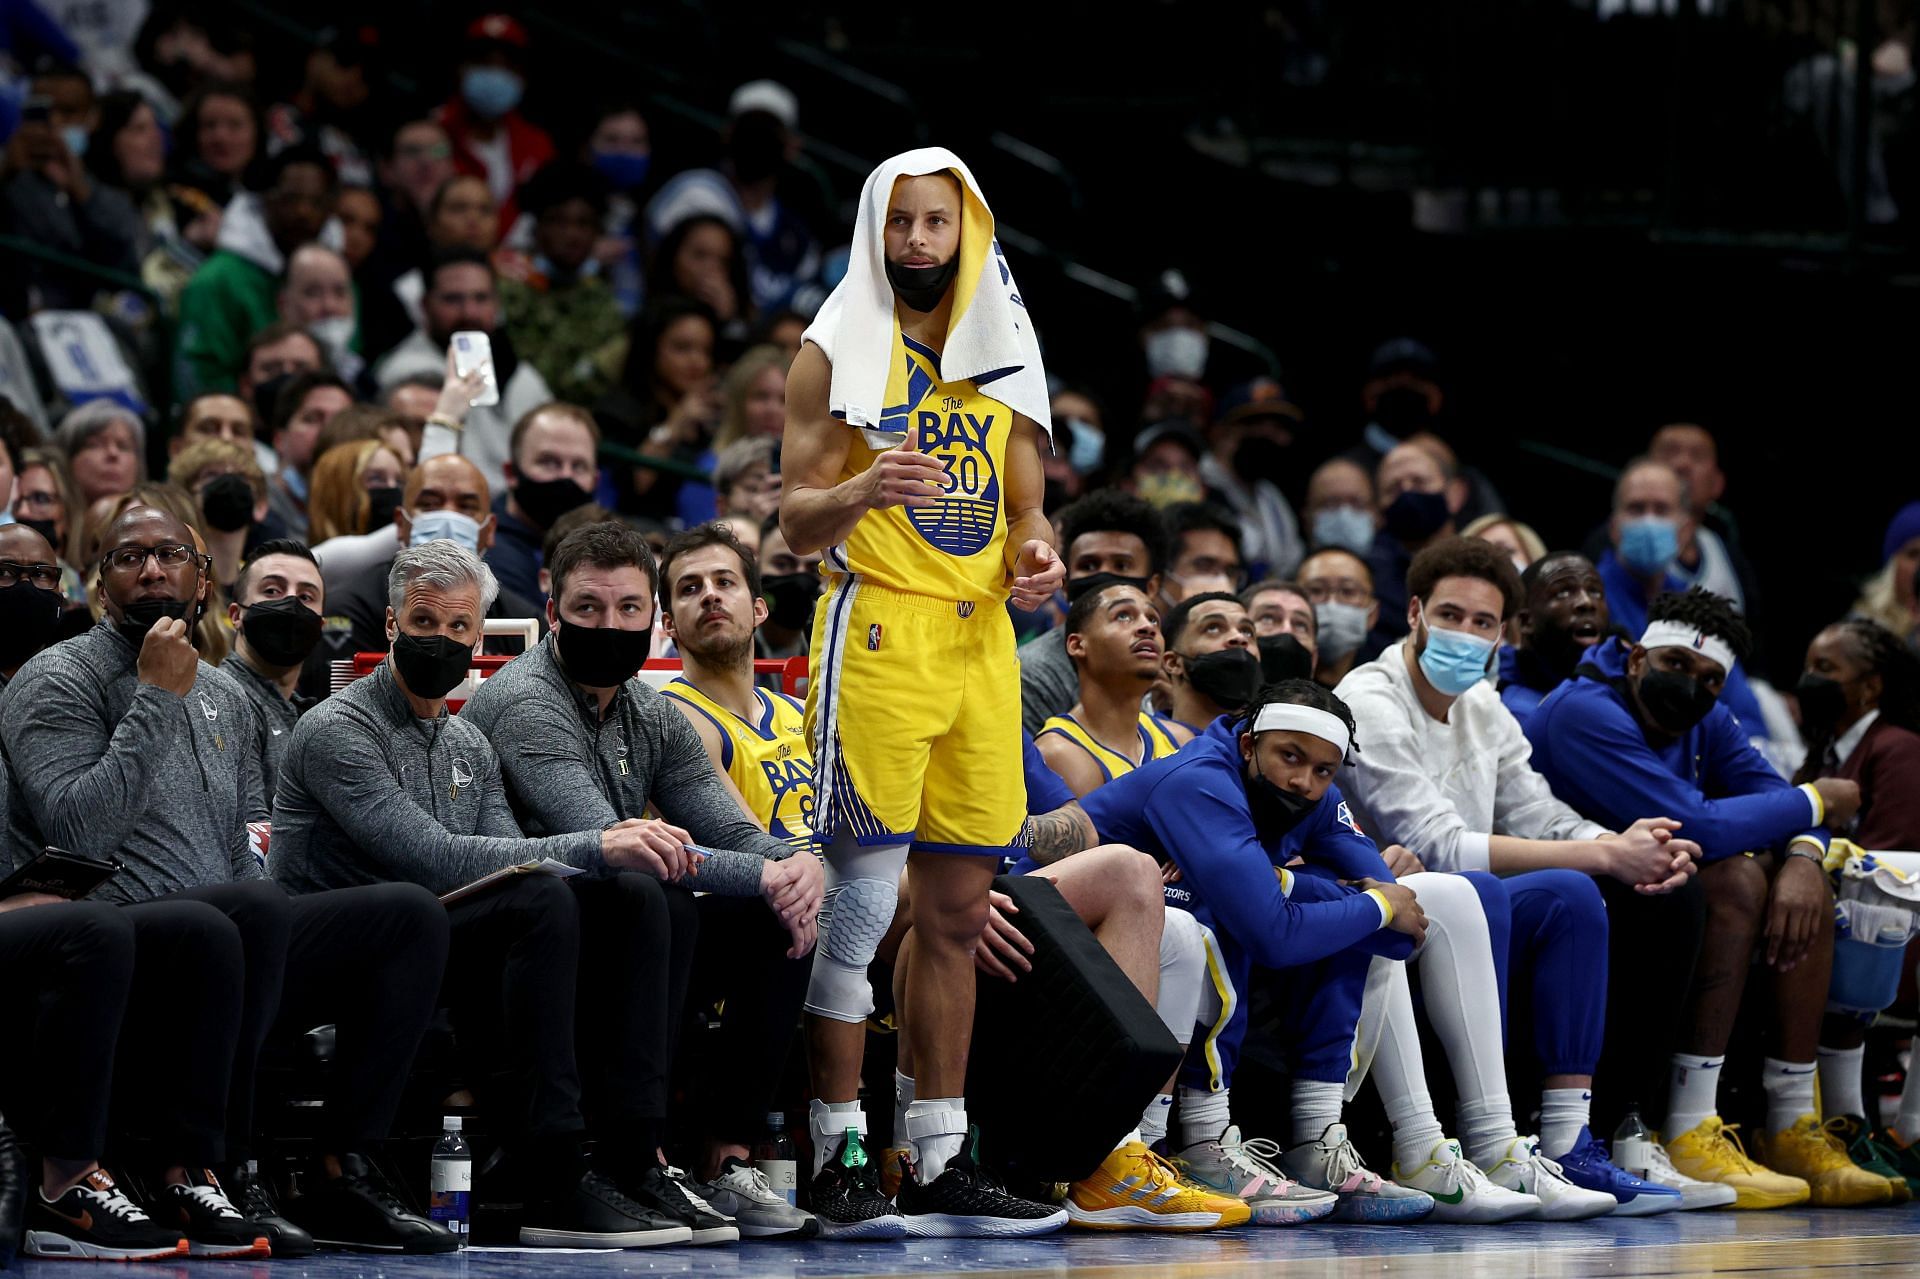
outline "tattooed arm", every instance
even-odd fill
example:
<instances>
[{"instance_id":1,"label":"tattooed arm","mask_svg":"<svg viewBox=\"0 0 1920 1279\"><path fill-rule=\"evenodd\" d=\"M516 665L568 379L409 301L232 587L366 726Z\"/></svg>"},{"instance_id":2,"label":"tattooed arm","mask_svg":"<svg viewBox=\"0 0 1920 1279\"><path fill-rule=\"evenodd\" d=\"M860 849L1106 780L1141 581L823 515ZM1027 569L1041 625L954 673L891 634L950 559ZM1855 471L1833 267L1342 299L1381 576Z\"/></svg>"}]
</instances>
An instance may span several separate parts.
<instances>
[{"instance_id":1,"label":"tattooed arm","mask_svg":"<svg viewBox=\"0 0 1920 1279\"><path fill-rule=\"evenodd\" d=\"M1078 802L1071 802L1050 812L1029 817L1029 826L1033 859L1041 865L1048 865L1093 846L1097 838L1092 822Z\"/></svg>"}]
</instances>

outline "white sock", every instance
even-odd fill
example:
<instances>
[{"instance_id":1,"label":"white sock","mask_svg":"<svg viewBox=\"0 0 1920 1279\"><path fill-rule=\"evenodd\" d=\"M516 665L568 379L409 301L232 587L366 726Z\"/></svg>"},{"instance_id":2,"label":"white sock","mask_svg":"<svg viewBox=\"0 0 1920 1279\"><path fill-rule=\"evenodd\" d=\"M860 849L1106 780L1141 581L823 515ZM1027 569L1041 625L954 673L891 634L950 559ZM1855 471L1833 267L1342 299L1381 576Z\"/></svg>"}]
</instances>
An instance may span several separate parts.
<instances>
[{"instance_id":1,"label":"white sock","mask_svg":"<svg viewBox=\"0 0 1920 1279\"><path fill-rule=\"evenodd\" d=\"M1468 1158L1484 1169L1490 1167L1504 1155L1518 1134L1512 1115L1511 1101L1505 1093L1472 1100L1461 1099L1457 1104L1456 1113L1462 1147Z\"/></svg>"},{"instance_id":2,"label":"white sock","mask_svg":"<svg viewBox=\"0 0 1920 1279\"><path fill-rule=\"evenodd\" d=\"M895 1100L894 1111L894 1122L892 1144L896 1147L904 1147L907 1143L905 1118L907 1110L915 1099L915 1083L913 1077L902 1074L897 1068L894 1073Z\"/></svg>"},{"instance_id":3,"label":"white sock","mask_svg":"<svg viewBox=\"0 0 1920 1279\"><path fill-rule=\"evenodd\" d=\"M1767 1126L1770 1133L1784 1132L1805 1115L1819 1118L1816 1096L1817 1064L1812 1062L1794 1063L1768 1058L1764 1062L1762 1080L1767 1099Z\"/></svg>"},{"instance_id":4,"label":"white sock","mask_svg":"<svg viewBox=\"0 0 1920 1279\"><path fill-rule=\"evenodd\" d=\"M906 1110L904 1125L913 1153L914 1166L920 1185L928 1185L943 1173L948 1162L960 1153L965 1144L967 1129L964 1098L917 1099Z\"/></svg>"},{"instance_id":5,"label":"white sock","mask_svg":"<svg viewBox=\"0 0 1920 1279\"><path fill-rule=\"evenodd\" d=\"M1341 1123L1344 1100L1344 1087L1342 1083L1294 1078L1291 1087L1291 1106L1292 1146L1318 1141L1329 1125Z\"/></svg>"},{"instance_id":6,"label":"white sock","mask_svg":"<svg viewBox=\"0 0 1920 1279\"><path fill-rule=\"evenodd\" d=\"M813 1149L812 1164L813 1172L816 1177L829 1158L838 1153L847 1128L857 1129L864 1137L866 1129L866 1119L859 1101L828 1103L813 1100L809 1106L809 1125Z\"/></svg>"},{"instance_id":7,"label":"white sock","mask_svg":"<svg viewBox=\"0 0 1920 1279\"><path fill-rule=\"evenodd\" d=\"M1424 1164L1434 1148L1446 1135L1438 1121L1430 1096L1424 1089L1408 1091L1385 1105L1386 1113L1393 1132L1393 1160L1396 1167L1411 1172Z\"/></svg>"},{"instance_id":8,"label":"white sock","mask_svg":"<svg viewBox=\"0 0 1920 1279\"><path fill-rule=\"evenodd\" d=\"M1582 1088L1543 1089L1540 1117L1540 1149L1548 1158L1557 1158L1569 1152L1579 1138L1580 1130L1590 1123L1590 1091Z\"/></svg>"},{"instance_id":9,"label":"white sock","mask_svg":"<svg viewBox=\"0 0 1920 1279\"><path fill-rule=\"evenodd\" d=\"M1668 1109L1662 1133L1668 1142L1690 1131L1706 1119L1717 1114L1717 1086L1725 1058L1676 1053L1672 1057Z\"/></svg>"},{"instance_id":10,"label":"white sock","mask_svg":"<svg viewBox=\"0 0 1920 1279\"><path fill-rule=\"evenodd\" d=\"M1818 1072L1823 1108L1830 1115L1866 1116L1863 1094L1864 1045L1846 1049L1831 1049L1824 1047L1818 1048Z\"/></svg>"},{"instance_id":11,"label":"white sock","mask_svg":"<svg viewBox=\"0 0 1920 1279\"><path fill-rule=\"evenodd\" d=\"M1180 1106L1180 1149L1203 1141L1217 1140L1231 1123L1230 1108L1230 1090L1224 1088L1216 1092L1182 1086L1178 1090Z\"/></svg>"},{"instance_id":12,"label":"white sock","mask_svg":"<svg viewBox=\"0 0 1920 1279\"><path fill-rule=\"evenodd\" d=\"M1158 1094L1144 1108L1137 1134L1138 1139L1151 1146L1165 1138L1167 1134L1169 1114L1172 1106L1172 1096L1168 1094Z\"/></svg>"}]
</instances>

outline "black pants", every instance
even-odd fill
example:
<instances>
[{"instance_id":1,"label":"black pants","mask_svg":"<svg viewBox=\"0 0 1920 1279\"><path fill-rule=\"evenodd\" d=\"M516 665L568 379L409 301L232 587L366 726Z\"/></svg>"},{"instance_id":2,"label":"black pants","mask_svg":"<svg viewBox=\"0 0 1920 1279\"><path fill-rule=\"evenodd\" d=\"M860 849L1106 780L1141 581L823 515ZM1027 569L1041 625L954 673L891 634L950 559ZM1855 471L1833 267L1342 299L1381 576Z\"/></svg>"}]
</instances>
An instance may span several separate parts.
<instances>
[{"instance_id":1,"label":"black pants","mask_svg":"<svg viewBox=\"0 0 1920 1279\"><path fill-rule=\"evenodd\" d=\"M520 877L447 908L453 931L446 987L461 1045L508 1132L543 1158L562 1163L588 1127L636 1157L642 1145L650 1158L666 1108L673 1030L684 1006L699 919L691 893L636 872L591 878Z\"/></svg>"},{"instance_id":2,"label":"black pants","mask_svg":"<svg viewBox=\"0 0 1920 1279\"><path fill-rule=\"evenodd\" d=\"M813 963L812 953L798 960L785 956L793 938L760 898L699 897L700 927L690 987L690 1004L695 1013L722 1004L719 1034L701 1037L698 1052L676 1054L692 1105L688 1134L731 1144L751 1144L765 1128L765 1114L773 1108L798 1025Z\"/></svg>"},{"instance_id":3,"label":"black pants","mask_svg":"<svg viewBox=\"0 0 1920 1279\"><path fill-rule=\"evenodd\" d=\"M257 1067L261 1049L276 1025L289 1034L331 1023L339 1030L324 1112L327 1153L373 1150L386 1137L398 1109L415 1053L434 1011L448 952L447 913L432 893L414 884L382 884L291 897L269 880L193 888L161 901L199 901L217 907L237 928L244 955L242 1012L228 1091L226 1157L235 1163L251 1156Z\"/></svg>"},{"instance_id":4,"label":"black pants","mask_svg":"<svg viewBox=\"0 0 1920 1279\"><path fill-rule=\"evenodd\" d=\"M1595 1136L1607 1140L1628 1109L1636 1106L1649 1127L1657 1127L1664 1118L1671 1056L1683 1036L1689 996L1705 927L1706 902L1697 876L1671 894L1648 897L1609 877L1598 880L1609 916L1607 1031L1593 1084Z\"/></svg>"}]
</instances>

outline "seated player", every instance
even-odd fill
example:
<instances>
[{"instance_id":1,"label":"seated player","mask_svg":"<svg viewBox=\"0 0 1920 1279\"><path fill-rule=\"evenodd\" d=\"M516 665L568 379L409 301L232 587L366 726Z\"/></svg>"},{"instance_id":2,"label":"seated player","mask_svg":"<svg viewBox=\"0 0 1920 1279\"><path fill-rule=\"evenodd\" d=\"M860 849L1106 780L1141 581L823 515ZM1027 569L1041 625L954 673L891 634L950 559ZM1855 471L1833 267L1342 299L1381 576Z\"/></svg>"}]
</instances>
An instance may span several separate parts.
<instances>
[{"instance_id":1,"label":"seated player","mask_svg":"<svg viewBox=\"0 0 1920 1279\"><path fill-rule=\"evenodd\" d=\"M1592 562L1575 552L1551 552L1530 564L1521 575L1523 602L1513 616L1518 630L1518 644L1500 649L1498 677L1500 699L1522 726L1544 698L1572 675L1591 648L1602 640L1612 626L1605 588Z\"/></svg>"},{"instance_id":2,"label":"seated player","mask_svg":"<svg viewBox=\"0 0 1920 1279\"><path fill-rule=\"evenodd\" d=\"M1394 868L1441 919L1437 886L1417 871L1462 872L1479 894L1494 938L1495 983L1482 988L1427 980L1427 1006L1455 1070L1464 1153L1499 1185L1541 1198L1541 1213L1560 1220L1608 1212L1638 1215L1681 1207L1681 1192L1627 1176L1609 1162L1589 1131L1588 1104L1607 1023L1605 970L1584 960L1607 936L1607 910L1592 876L1609 876L1629 891L1672 891L1688 882L1697 845L1671 839L1672 822L1637 822L1625 835L1614 835L1561 803L1529 765L1527 740L1486 679L1499 636L1521 593L1520 581L1501 547L1460 536L1435 542L1415 555L1408 578L1410 636L1350 673L1337 690L1351 708L1364 743L1341 777L1367 828L1411 854ZM1402 1065L1418 1058L1417 1031L1393 1018L1373 1073L1394 1123L1397 1164L1415 1177L1441 1173L1431 1154L1444 1144L1422 1072L1406 1074ZM1508 964L1528 988L1537 1059L1545 1076L1540 1141L1519 1137L1506 1084L1502 1041ZM1474 1217L1472 1204L1446 1205L1438 1216ZM1718 1202L1720 1188L1700 1187Z\"/></svg>"},{"instance_id":3,"label":"seated player","mask_svg":"<svg viewBox=\"0 0 1920 1279\"><path fill-rule=\"evenodd\" d=\"M1230 1084L1246 1024L1244 993L1254 966L1287 970L1296 1145L1267 1176L1336 1194L1335 1219L1354 1221L1408 1221L1428 1216L1435 1205L1429 1195L1384 1181L1365 1168L1339 1120L1366 974L1373 953L1405 955L1424 934L1427 920L1412 892L1393 881L1373 844L1351 824L1332 779L1349 747L1351 728L1343 705L1316 684L1294 681L1259 689L1238 717L1218 720L1181 751L1129 772L1089 794L1082 805L1099 838L1137 847L1180 873L1166 888L1167 905L1192 912L1217 940L1217 983L1202 1009L1181 1077L1180 1165L1193 1174L1226 1178L1225 1168L1264 1163L1277 1146L1243 1144L1230 1118ZM1346 865L1372 863L1377 874L1347 885L1318 870L1295 873L1285 865L1301 853L1340 843Z\"/></svg>"},{"instance_id":4,"label":"seated player","mask_svg":"<svg viewBox=\"0 0 1920 1279\"><path fill-rule=\"evenodd\" d=\"M1808 1200L1831 1206L1888 1202L1894 1193L1888 1179L1857 1168L1819 1117L1816 1095L1816 1051L1833 950L1832 897L1823 868L1827 826L1849 822L1859 807L1858 783L1828 776L1793 787L1764 760L1719 695L1750 639L1745 624L1724 600L1698 589L1655 599L1639 641L1609 640L1595 646L1574 677L1546 698L1527 726L1536 765L1560 797L1594 821L1620 828L1649 810L1673 817L1702 848L1705 937L1689 988L1690 1002L1672 1061L1664 1130L1666 1153L1681 1174L1735 1187L1737 1208L1781 1207ZM1750 1159L1717 1114L1717 1085L1755 946L1764 937L1765 964L1771 969L1774 1055L1763 1066L1768 1130L1755 1145L1769 1167ZM1645 951L1634 989L1673 981L1674 955L1658 946L1633 898L1614 902L1615 951L1614 980L1620 978L1619 950Z\"/></svg>"},{"instance_id":5,"label":"seated player","mask_svg":"<svg viewBox=\"0 0 1920 1279\"><path fill-rule=\"evenodd\" d=\"M1263 680L1254 624L1245 606L1232 593L1210 591L1190 596L1168 609L1162 616L1164 686L1170 691L1170 719L1196 735L1222 715L1243 709Z\"/></svg>"},{"instance_id":6,"label":"seated player","mask_svg":"<svg viewBox=\"0 0 1920 1279\"><path fill-rule=\"evenodd\" d=\"M1174 752L1194 735L1190 730L1141 709L1142 699L1162 672L1159 614L1144 591L1125 583L1089 589L1074 601L1063 624L1066 651L1078 674L1079 699L1067 713L1049 718L1034 740L1047 764L1078 797L1144 763Z\"/></svg>"}]
</instances>

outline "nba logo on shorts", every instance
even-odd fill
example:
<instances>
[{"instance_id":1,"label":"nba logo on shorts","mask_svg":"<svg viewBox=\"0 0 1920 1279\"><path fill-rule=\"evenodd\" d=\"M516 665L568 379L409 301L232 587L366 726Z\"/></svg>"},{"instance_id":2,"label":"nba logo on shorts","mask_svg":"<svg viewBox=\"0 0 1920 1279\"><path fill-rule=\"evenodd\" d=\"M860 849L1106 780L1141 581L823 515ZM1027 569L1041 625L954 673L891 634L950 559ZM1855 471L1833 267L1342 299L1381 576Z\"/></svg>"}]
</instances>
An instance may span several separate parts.
<instances>
[{"instance_id":1,"label":"nba logo on shorts","mask_svg":"<svg viewBox=\"0 0 1920 1279\"><path fill-rule=\"evenodd\" d=\"M867 645L870 651L877 651L880 647L883 630L881 624L875 623L870 625L867 640Z\"/></svg>"}]
</instances>

